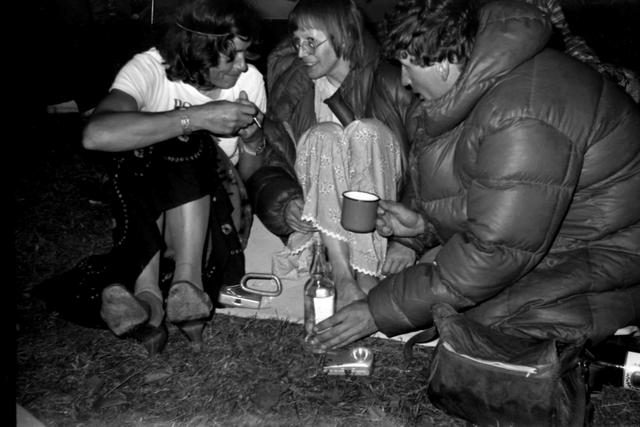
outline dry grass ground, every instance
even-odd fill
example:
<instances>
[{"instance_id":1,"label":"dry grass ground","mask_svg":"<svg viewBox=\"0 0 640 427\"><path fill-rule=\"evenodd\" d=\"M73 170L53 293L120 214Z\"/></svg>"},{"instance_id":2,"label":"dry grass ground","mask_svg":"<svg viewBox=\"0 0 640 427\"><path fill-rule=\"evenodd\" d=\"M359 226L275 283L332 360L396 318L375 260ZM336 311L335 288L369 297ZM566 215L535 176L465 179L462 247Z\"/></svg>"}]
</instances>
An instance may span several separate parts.
<instances>
[{"instance_id":1,"label":"dry grass ground","mask_svg":"<svg viewBox=\"0 0 640 427\"><path fill-rule=\"evenodd\" d=\"M161 355L148 359L141 347L116 337L107 330L85 328L57 318L28 295L32 286L53 275L65 271L86 255L105 252L110 246L110 214L108 206L102 203L103 158L82 151L79 144L80 121L76 116L43 117L30 131L37 141L24 148L18 157L15 194L17 207L15 236L17 305L16 400L48 426L412 426L464 426L465 422L449 416L429 404L426 394L426 370L431 349L416 350L417 359L407 366L402 359L401 344L394 341L369 338L362 343L374 351L376 358L373 374L369 377L328 377L318 372L318 358L301 350L301 326L280 321L248 319L217 315L206 329L204 350L198 354L191 351L184 336L171 326L169 344ZM595 401L594 426L640 426L640 394L608 388Z\"/></svg>"}]
</instances>

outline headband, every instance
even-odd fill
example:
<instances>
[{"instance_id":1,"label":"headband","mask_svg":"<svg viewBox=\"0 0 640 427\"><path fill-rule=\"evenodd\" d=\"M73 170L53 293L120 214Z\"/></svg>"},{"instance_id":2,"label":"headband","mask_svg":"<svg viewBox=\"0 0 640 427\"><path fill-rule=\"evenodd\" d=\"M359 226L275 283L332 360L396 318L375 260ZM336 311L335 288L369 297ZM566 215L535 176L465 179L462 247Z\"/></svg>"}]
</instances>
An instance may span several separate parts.
<instances>
[{"instance_id":1,"label":"headband","mask_svg":"<svg viewBox=\"0 0 640 427\"><path fill-rule=\"evenodd\" d=\"M222 33L207 33L194 30L184 26L178 21L176 21L176 25L181 29L187 32L197 35L207 37L226 37L230 35L231 34L230 32Z\"/></svg>"}]
</instances>

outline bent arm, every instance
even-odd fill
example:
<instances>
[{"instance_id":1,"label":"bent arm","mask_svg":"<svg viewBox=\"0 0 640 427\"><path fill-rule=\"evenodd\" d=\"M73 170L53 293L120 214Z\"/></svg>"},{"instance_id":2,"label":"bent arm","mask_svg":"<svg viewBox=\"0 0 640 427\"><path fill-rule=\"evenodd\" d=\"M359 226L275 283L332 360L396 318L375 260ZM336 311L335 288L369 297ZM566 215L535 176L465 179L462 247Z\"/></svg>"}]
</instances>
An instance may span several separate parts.
<instances>
[{"instance_id":1,"label":"bent arm","mask_svg":"<svg viewBox=\"0 0 640 427\"><path fill-rule=\"evenodd\" d=\"M115 152L132 150L145 147L164 140L182 135L183 131L179 110L157 113L147 113L138 111L138 105L133 97L122 91L114 89L100 102L84 130L82 143L85 149Z\"/></svg>"},{"instance_id":2,"label":"bent arm","mask_svg":"<svg viewBox=\"0 0 640 427\"><path fill-rule=\"evenodd\" d=\"M490 298L511 285L534 268L551 246L571 201L581 171L581 157L575 144L551 127L533 120L523 120L516 124L489 136L479 144L477 162L467 195L467 218L462 231L455 234L445 243L433 263L417 265L382 281L369 295L369 305L377 325L386 335L393 335L429 326L432 322L431 306L438 302L446 302L458 309L474 306Z\"/></svg>"},{"instance_id":3,"label":"bent arm","mask_svg":"<svg viewBox=\"0 0 640 427\"><path fill-rule=\"evenodd\" d=\"M283 239L294 231L287 223L285 217L285 210L289 202L297 198L302 199L302 189L294 172L295 155L295 146L288 133L280 122L267 117L264 122L264 132L267 143L263 154L262 165L257 171L252 174L246 184L253 210L268 230Z\"/></svg>"},{"instance_id":4,"label":"bent arm","mask_svg":"<svg viewBox=\"0 0 640 427\"><path fill-rule=\"evenodd\" d=\"M423 215L424 227L424 231L419 235L412 237L402 237L394 235L389 236L389 241L396 242L413 250L418 258L422 256L426 251L442 243L433 224L429 223L429 218ZM400 202L412 210L417 212L421 211L416 197L414 185L411 179L407 176L404 187L402 188Z\"/></svg>"},{"instance_id":5,"label":"bent arm","mask_svg":"<svg viewBox=\"0 0 640 427\"><path fill-rule=\"evenodd\" d=\"M182 135L185 131L185 125L190 131L205 130L219 136L232 136L239 130L252 124L254 115L258 113L257 107L253 104L225 101L215 101L181 110L174 110L163 112L140 112L135 98L120 90L114 89L99 103L83 133L83 146L90 150L117 152L138 149Z\"/></svg>"}]
</instances>

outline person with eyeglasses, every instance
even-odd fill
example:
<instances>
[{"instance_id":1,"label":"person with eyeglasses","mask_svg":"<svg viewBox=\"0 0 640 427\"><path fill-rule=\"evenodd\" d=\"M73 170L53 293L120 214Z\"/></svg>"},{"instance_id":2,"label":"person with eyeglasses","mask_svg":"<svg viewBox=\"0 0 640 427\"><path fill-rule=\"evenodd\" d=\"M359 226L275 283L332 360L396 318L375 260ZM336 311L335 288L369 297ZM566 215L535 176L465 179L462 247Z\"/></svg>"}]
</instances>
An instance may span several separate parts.
<instances>
[{"instance_id":1,"label":"person with eyeglasses","mask_svg":"<svg viewBox=\"0 0 640 427\"><path fill-rule=\"evenodd\" d=\"M301 1L292 9L288 19L291 40L284 40L269 54L267 76L269 99L265 124L265 134L268 142L263 166L248 180L247 187L254 211L266 227L285 242L285 248L276 254L273 261L274 274L294 278L308 267L311 240L320 237L325 245L337 289L337 306L341 307L365 296L380 278L414 263L416 251L397 242L389 242L377 233L355 233L345 230L340 223L342 193L347 190L360 190L374 193L383 198L397 199L404 173L403 162L407 152L406 111L416 98L401 85L399 68L381 59L377 42L368 30L362 12L353 0Z\"/></svg>"},{"instance_id":2,"label":"person with eyeglasses","mask_svg":"<svg viewBox=\"0 0 640 427\"><path fill-rule=\"evenodd\" d=\"M86 149L113 153L114 163L111 179L114 188L116 225L113 236L114 281L102 291L101 317L118 337L133 337L143 344L150 355L160 352L168 339L165 318L184 332L197 350L202 344L202 333L216 300L219 275L230 265L237 266L238 281L244 271L244 260L238 235L240 226L232 221L228 188L238 192L242 183L260 163L260 153L265 145L261 125L266 107L266 93L262 74L250 63L252 42L257 41L259 18L246 4L237 0L193 0L178 8L175 24L158 46L136 55L121 68L105 98L99 103L84 130L83 144ZM173 260L169 290L162 292L160 263L166 258Z\"/></svg>"}]
</instances>

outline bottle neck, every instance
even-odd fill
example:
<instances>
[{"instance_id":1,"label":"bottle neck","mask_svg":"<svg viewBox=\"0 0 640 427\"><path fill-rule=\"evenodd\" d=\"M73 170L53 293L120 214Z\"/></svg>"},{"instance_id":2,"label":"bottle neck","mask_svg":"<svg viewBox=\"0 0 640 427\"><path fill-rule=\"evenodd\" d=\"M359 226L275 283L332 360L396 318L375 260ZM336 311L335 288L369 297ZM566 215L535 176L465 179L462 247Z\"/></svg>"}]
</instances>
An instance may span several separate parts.
<instances>
[{"instance_id":1,"label":"bottle neck","mask_svg":"<svg viewBox=\"0 0 640 427\"><path fill-rule=\"evenodd\" d=\"M314 276L324 276L328 275L328 262L326 258L325 251L325 246L320 242L314 242L313 255L311 270L311 274Z\"/></svg>"}]
</instances>

